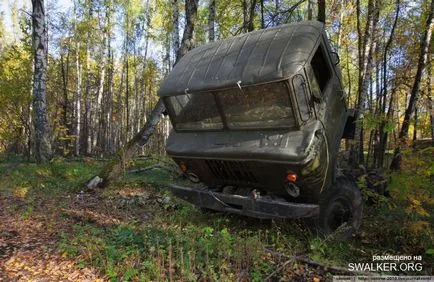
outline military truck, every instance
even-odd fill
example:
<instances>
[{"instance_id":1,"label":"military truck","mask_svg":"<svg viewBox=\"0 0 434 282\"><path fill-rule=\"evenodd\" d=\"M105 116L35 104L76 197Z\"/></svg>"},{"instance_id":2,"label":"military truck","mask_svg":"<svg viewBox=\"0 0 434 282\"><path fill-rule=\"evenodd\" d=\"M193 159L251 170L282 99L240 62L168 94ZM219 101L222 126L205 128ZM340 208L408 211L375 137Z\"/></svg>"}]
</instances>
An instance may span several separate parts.
<instances>
[{"instance_id":1,"label":"military truck","mask_svg":"<svg viewBox=\"0 0 434 282\"><path fill-rule=\"evenodd\" d=\"M342 137L351 136L352 126L351 112L347 107L345 93L343 89L338 56L332 50L325 31L324 24L316 21L304 21L246 33L196 48L187 53L176 65L161 85L158 93L164 102L173 127L167 141L166 151L190 180L192 185L171 184L170 188L176 196L204 208L262 218L294 218L315 217L324 232L331 232L343 224L357 230L361 224L362 210L362 196L355 182L336 169L336 158Z\"/></svg>"}]
</instances>

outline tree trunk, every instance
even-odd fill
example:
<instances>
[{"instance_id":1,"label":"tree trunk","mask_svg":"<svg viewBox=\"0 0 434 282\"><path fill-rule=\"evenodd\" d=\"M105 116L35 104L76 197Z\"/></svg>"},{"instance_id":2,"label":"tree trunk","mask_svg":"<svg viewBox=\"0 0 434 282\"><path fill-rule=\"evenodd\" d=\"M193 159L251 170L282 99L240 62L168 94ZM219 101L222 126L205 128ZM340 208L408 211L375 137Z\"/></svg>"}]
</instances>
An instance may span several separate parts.
<instances>
[{"instance_id":1,"label":"tree trunk","mask_svg":"<svg viewBox=\"0 0 434 282\"><path fill-rule=\"evenodd\" d=\"M153 133L156 127L160 120L162 114L165 109L164 105L163 100L160 99L157 104L154 108L148 121L145 125L124 147L119 149L116 154L114 158L104 167L100 174L102 181L102 186L104 187L114 180L115 180L123 173L129 162L134 156L138 150L141 146L145 145Z\"/></svg>"},{"instance_id":2,"label":"tree trunk","mask_svg":"<svg viewBox=\"0 0 434 282\"><path fill-rule=\"evenodd\" d=\"M341 0L340 6L339 17L338 35L338 40L337 45L338 43L338 48L341 48L342 38L343 30L344 14L345 4L345 0Z\"/></svg>"},{"instance_id":3,"label":"tree trunk","mask_svg":"<svg viewBox=\"0 0 434 282\"><path fill-rule=\"evenodd\" d=\"M256 4L256 0L252 0L251 4L250 2L249 16L248 27L248 31L250 32L254 30L254 20Z\"/></svg>"},{"instance_id":4,"label":"tree trunk","mask_svg":"<svg viewBox=\"0 0 434 282\"><path fill-rule=\"evenodd\" d=\"M115 139L114 129L113 108L114 108L113 101L114 92L113 87L114 56L111 47L111 40L109 37L108 42L108 57L109 61L107 79L107 100L108 102L106 106L105 120L106 124L105 131L105 137L106 143L104 147L104 152L108 152L111 153L115 151L114 149Z\"/></svg>"},{"instance_id":5,"label":"tree trunk","mask_svg":"<svg viewBox=\"0 0 434 282\"><path fill-rule=\"evenodd\" d=\"M354 138L359 144L352 149L351 163L352 167L355 167L361 163L363 163L363 144L362 123L368 91L369 91L369 75L371 67L372 57L372 51L374 35L379 14L379 0L375 0L375 6L374 4L374 0L369 0L367 21L364 36L363 44L358 44L363 46L363 52L359 51L359 54L363 53L363 56L358 59L360 64L359 69L359 92L356 110L356 117L355 134Z\"/></svg>"},{"instance_id":6,"label":"tree trunk","mask_svg":"<svg viewBox=\"0 0 434 282\"><path fill-rule=\"evenodd\" d=\"M73 123L73 135L75 136L74 145L74 153L77 157L80 153L81 117L81 75L80 52L80 46L79 39L75 38L75 52L76 82L76 90L74 94L74 100ZM74 34L76 34L78 29L76 24L77 20L77 4L74 0Z\"/></svg>"},{"instance_id":7,"label":"tree trunk","mask_svg":"<svg viewBox=\"0 0 434 282\"><path fill-rule=\"evenodd\" d=\"M66 65L65 67L64 56L62 53L60 56L61 69L63 97L62 105L63 111L63 118L62 116L64 126L67 127L68 121L67 112L68 114L68 103L69 105L68 96L68 74L69 58L69 53L67 56Z\"/></svg>"},{"instance_id":8,"label":"tree trunk","mask_svg":"<svg viewBox=\"0 0 434 282\"><path fill-rule=\"evenodd\" d=\"M386 109L387 93L388 92L387 87L388 87L387 82L388 54L393 38L397 24L399 16L400 8L400 0L396 0L396 12L392 29L384 50L383 61L383 83L382 104L381 106L382 114L385 114ZM383 166L388 134L385 130L386 121L387 121L389 117L387 114L386 119L387 120L380 123L379 133L380 137L376 168L380 168ZM392 100L392 98L389 99Z\"/></svg>"},{"instance_id":9,"label":"tree trunk","mask_svg":"<svg viewBox=\"0 0 434 282\"><path fill-rule=\"evenodd\" d=\"M33 92L33 104L35 133L35 155L37 162L42 163L47 162L51 157L51 147L49 135L50 133L47 114L46 95L47 62L46 60L47 56L46 41L47 38L45 22L45 15L44 0L32 0L32 5L33 9L32 16L32 39L34 59Z\"/></svg>"},{"instance_id":10,"label":"tree trunk","mask_svg":"<svg viewBox=\"0 0 434 282\"><path fill-rule=\"evenodd\" d=\"M256 0L244 0L242 1L243 13L243 32L249 32L254 30L254 19L256 3Z\"/></svg>"},{"instance_id":11,"label":"tree trunk","mask_svg":"<svg viewBox=\"0 0 434 282\"><path fill-rule=\"evenodd\" d=\"M124 118L125 110L124 112L125 105L123 97L123 93L125 81L125 70L126 66L125 61L122 65L122 70L120 76L120 82L117 95L117 98L115 110L116 121L115 126L115 139L114 146L116 149L124 145L125 145L124 139L126 139L125 134L126 136L126 132L124 128L125 116Z\"/></svg>"},{"instance_id":12,"label":"tree trunk","mask_svg":"<svg viewBox=\"0 0 434 282\"><path fill-rule=\"evenodd\" d=\"M95 138L93 146L96 148L97 154L101 154L102 150L102 141L104 137L104 110L105 106L103 106L102 101L104 93L105 76L106 76L105 72L108 62L108 58L103 54L103 58L104 62L103 62L101 67L99 83L96 102L96 110L95 115L96 119L95 123L98 130L96 136L96 140ZM105 34L103 41L105 47L107 38L106 40Z\"/></svg>"},{"instance_id":13,"label":"tree trunk","mask_svg":"<svg viewBox=\"0 0 434 282\"><path fill-rule=\"evenodd\" d=\"M85 48L86 52L85 80L84 107L83 131L82 140L82 151L84 155L91 155L92 145L91 137L92 131L92 103L91 84L90 61L90 57L91 33L90 29L87 29ZM86 16L86 21L89 22L92 20L93 9L92 5L92 1L88 0L84 3L88 10Z\"/></svg>"},{"instance_id":14,"label":"tree trunk","mask_svg":"<svg viewBox=\"0 0 434 282\"><path fill-rule=\"evenodd\" d=\"M171 44L169 35L166 36L165 48L164 48L166 52L165 51L165 56L164 56L162 61L163 63L163 72L164 76L167 76L170 71L172 66L171 61Z\"/></svg>"},{"instance_id":15,"label":"tree trunk","mask_svg":"<svg viewBox=\"0 0 434 282\"><path fill-rule=\"evenodd\" d=\"M271 14L271 18L272 26L277 26L281 24L281 21L279 17L280 5L280 0L274 0L275 7L274 8L274 12L272 16Z\"/></svg>"},{"instance_id":16,"label":"tree trunk","mask_svg":"<svg viewBox=\"0 0 434 282\"><path fill-rule=\"evenodd\" d=\"M208 34L209 42L213 42L215 39L215 23L216 3L215 1L217 0L210 0L209 6L208 9L209 13L208 14Z\"/></svg>"},{"instance_id":17,"label":"tree trunk","mask_svg":"<svg viewBox=\"0 0 434 282\"><path fill-rule=\"evenodd\" d=\"M172 38L173 50L173 54L175 57L179 48L179 16L178 1L176 0L172 0L172 21L173 29ZM211 0L213 1L215 0Z\"/></svg>"},{"instance_id":18,"label":"tree trunk","mask_svg":"<svg viewBox=\"0 0 434 282\"><path fill-rule=\"evenodd\" d=\"M101 68L99 74L99 80L97 93L94 113L95 115L95 129L92 142L93 150L93 154L102 157L104 140L105 134L105 111L106 107L105 105L108 101L103 105L104 93L108 92L105 86L106 73L106 69L109 63L109 59L107 50L108 42L108 37L109 23L108 19L107 14L109 8L105 4L105 17L103 22L103 18L99 17L99 26L102 31L102 40L101 61L102 59Z\"/></svg>"},{"instance_id":19,"label":"tree trunk","mask_svg":"<svg viewBox=\"0 0 434 282\"><path fill-rule=\"evenodd\" d=\"M349 106L350 102L350 98L352 94L352 86L350 70L350 64L349 51L349 47L350 46L346 45L346 68L347 72L348 88L348 96L347 101Z\"/></svg>"},{"instance_id":20,"label":"tree trunk","mask_svg":"<svg viewBox=\"0 0 434 282\"><path fill-rule=\"evenodd\" d=\"M318 9L318 13L317 20L323 23L327 22L326 21L326 1L324 0L317 0Z\"/></svg>"},{"instance_id":21,"label":"tree trunk","mask_svg":"<svg viewBox=\"0 0 434 282\"><path fill-rule=\"evenodd\" d=\"M69 104L68 93L68 88L69 66L69 50L67 54L66 62L64 62L64 54L61 53L60 59L61 65L62 86L63 90L63 99L62 103L63 113L62 120L63 118L63 125L66 129L65 135L67 135L71 134L71 131L70 124L68 121ZM70 141L66 138L65 139L62 143L63 143L63 153L65 156Z\"/></svg>"},{"instance_id":22,"label":"tree trunk","mask_svg":"<svg viewBox=\"0 0 434 282\"><path fill-rule=\"evenodd\" d=\"M134 84L133 82L134 90L134 97L133 106L134 110L133 114L134 124L132 130L132 134L136 134L140 130L139 123L139 108L138 106L140 102L139 99L140 99L139 94L139 76L138 61L137 59L138 55L138 51L136 47L136 37L134 40L134 47L133 51L134 57L133 56L134 61L133 65L134 69ZM137 36L136 34L135 37Z\"/></svg>"},{"instance_id":23,"label":"tree trunk","mask_svg":"<svg viewBox=\"0 0 434 282\"><path fill-rule=\"evenodd\" d=\"M184 56L187 52L193 48L195 44L194 31L195 23L197 14L198 4L199 0L185 0L185 9L186 21L182 40L180 48L177 52L177 56L175 61L175 65L180 58Z\"/></svg>"},{"instance_id":24,"label":"tree trunk","mask_svg":"<svg viewBox=\"0 0 434 282\"><path fill-rule=\"evenodd\" d=\"M28 148L27 155L27 159L29 162L34 151L34 137L33 139L34 133L34 127L33 122L32 111L33 105L32 107L33 101L31 100L27 103L26 108L26 117L27 123L26 121L27 137L27 150ZM30 90L29 97L33 97L33 82L34 78L32 75L31 78L29 82L29 88ZM32 59L32 71L34 71L34 59Z\"/></svg>"},{"instance_id":25,"label":"tree trunk","mask_svg":"<svg viewBox=\"0 0 434 282\"><path fill-rule=\"evenodd\" d=\"M371 128L371 130L369 130L369 137L367 147L367 152L366 159L364 165L365 168L369 168L369 163L371 155L372 145L374 136L374 132ZM373 78L372 73L370 73L369 82L369 89L368 102L368 106L370 114L372 114L373 110L373 84ZM377 47L374 47L374 52L372 53L375 53L375 48ZM375 62L372 64L375 65Z\"/></svg>"},{"instance_id":26,"label":"tree trunk","mask_svg":"<svg viewBox=\"0 0 434 282\"><path fill-rule=\"evenodd\" d=\"M415 79L411 90L409 103L406 109L404 118L399 137L401 141L404 141L408 135L408 131L410 122L411 115L414 113L417 100L418 100L420 84L423 75L423 71L425 67L429 50L429 44L431 40L434 23L433 19L434 13L434 0L431 0L430 8L426 23L425 30L422 37L420 47L418 64Z\"/></svg>"},{"instance_id":27,"label":"tree trunk","mask_svg":"<svg viewBox=\"0 0 434 282\"><path fill-rule=\"evenodd\" d=\"M74 121L75 125L74 129L75 141L75 154L76 156L80 155L80 147L81 125L81 66L79 56L79 50L80 46L78 42L76 44L76 80L77 80L76 84L76 88L74 100L75 107L74 108Z\"/></svg>"},{"instance_id":28,"label":"tree trunk","mask_svg":"<svg viewBox=\"0 0 434 282\"><path fill-rule=\"evenodd\" d=\"M242 0L243 16L243 31L245 34L248 30L248 5L247 1L249 0Z\"/></svg>"},{"instance_id":29,"label":"tree trunk","mask_svg":"<svg viewBox=\"0 0 434 282\"><path fill-rule=\"evenodd\" d=\"M146 0L146 7L147 7L146 11L145 30L147 30L147 33L145 37L145 44L144 57L143 59L144 63L143 70L143 74L141 77L140 87L141 101L141 113L139 114L140 120L140 128L146 123L147 119L147 98L146 79L145 74L150 66L148 59L149 35L149 31L151 28L151 15L149 7L149 0ZM175 46L179 47L179 18L175 21L174 28L178 32L174 32L175 35L176 33L174 45ZM173 52L174 56L176 56L177 49L174 49ZM142 147L142 154L144 154L144 150ZM179 6L176 6L177 11Z\"/></svg>"},{"instance_id":30,"label":"tree trunk","mask_svg":"<svg viewBox=\"0 0 434 282\"><path fill-rule=\"evenodd\" d=\"M357 29L358 45L358 76L360 79L361 75L361 69L363 57L362 56L362 48L364 40L363 40L361 28L360 17L361 13L360 8L360 0L357 0L356 3L356 25ZM357 106L357 104L355 104L354 108L358 107Z\"/></svg>"},{"instance_id":31,"label":"tree trunk","mask_svg":"<svg viewBox=\"0 0 434 282\"><path fill-rule=\"evenodd\" d=\"M160 99L153 109L150 117L146 122L142 129L122 148L118 150L114 158L108 163L103 168L99 175L91 179L87 184L88 189L98 186L106 187L110 183L118 178L123 172L128 165L129 161L133 158L139 148L147 143L154 132L156 127L160 120L162 114L165 110L164 101ZM186 19L186 23L184 28L184 32L180 48L177 53L176 64L182 56L186 54L188 50L194 47L194 29L195 19L197 14L198 0L185 0Z\"/></svg>"},{"instance_id":32,"label":"tree trunk","mask_svg":"<svg viewBox=\"0 0 434 282\"><path fill-rule=\"evenodd\" d=\"M427 70L427 90L428 104L428 108L430 112L430 125L432 142L434 145L434 98L432 92L432 76L431 78L432 72L431 57L430 55L430 60L428 61Z\"/></svg>"},{"instance_id":33,"label":"tree trunk","mask_svg":"<svg viewBox=\"0 0 434 282\"><path fill-rule=\"evenodd\" d=\"M313 15L312 0L307 0L307 18L308 20L312 20L313 19Z\"/></svg>"},{"instance_id":34,"label":"tree trunk","mask_svg":"<svg viewBox=\"0 0 434 282\"><path fill-rule=\"evenodd\" d=\"M126 125L124 131L121 133L124 134L125 139L124 137L123 143L126 143L126 140L129 140L130 118L130 105L129 78L129 37L128 16L128 12L127 15L127 26L125 44L125 55L124 53L125 59L125 89L126 93L125 98L125 110L126 108L125 119Z\"/></svg>"},{"instance_id":35,"label":"tree trunk","mask_svg":"<svg viewBox=\"0 0 434 282\"><path fill-rule=\"evenodd\" d=\"M90 89L91 85L90 76L90 53L89 48L90 32L88 32L87 40L86 45L86 61L85 74L86 72L85 79L86 79L85 86L84 100L85 100L84 106L85 106L84 112L83 127L82 144L81 148L84 155L89 155L91 150L91 143L90 139L91 127L92 120L91 119L91 93Z\"/></svg>"},{"instance_id":36,"label":"tree trunk","mask_svg":"<svg viewBox=\"0 0 434 282\"><path fill-rule=\"evenodd\" d=\"M107 1L106 9L107 31L107 59L108 63L107 70L107 83L106 92L107 90L106 99L107 103L105 103L104 110L105 111L104 118L104 135L103 139L104 144L102 146L103 152L107 152L111 153L114 152L113 146L114 142L113 121L112 116L113 118L113 75L114 61L114 57L111 46L112 27L111 18L112 12L110 7L111 1Z\"/></svg>"},{"instance_id":37,"label":"tree trunk","mask_svg":"<svg viewBox=\"0 0 434 282\"><path fill-rule=\"evenodd\" d=\"M412 142L413 140L413 146L415 146L415 142L417 139L417 135L418 119L418 111L417 107L415 107L414 118L414 124L413 137Z\"/></svg>"}]
</instances>

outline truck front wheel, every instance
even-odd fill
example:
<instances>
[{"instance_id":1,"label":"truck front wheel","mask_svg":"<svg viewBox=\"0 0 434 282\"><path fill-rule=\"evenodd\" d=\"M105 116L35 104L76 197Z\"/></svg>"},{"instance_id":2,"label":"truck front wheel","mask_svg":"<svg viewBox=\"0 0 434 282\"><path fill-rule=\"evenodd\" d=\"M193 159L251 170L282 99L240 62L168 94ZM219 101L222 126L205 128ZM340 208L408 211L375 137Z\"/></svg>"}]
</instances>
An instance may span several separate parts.
<instances>
[{"instance_id":1,"label":"truck front wheel","mask_svg":"<svg viewBox=\"0 0 434 282\"><path fill-rule=\"evenodd\" d=\"M349 236L360 228L362 220L363 206L363 201L361 193L354 181L344 176L338 176L330 188L325 191L320 204L319 227L324 234L328 234L333 232L338 229L341 231L343 236L345 237Z\"/></svg>"}]
</instances>

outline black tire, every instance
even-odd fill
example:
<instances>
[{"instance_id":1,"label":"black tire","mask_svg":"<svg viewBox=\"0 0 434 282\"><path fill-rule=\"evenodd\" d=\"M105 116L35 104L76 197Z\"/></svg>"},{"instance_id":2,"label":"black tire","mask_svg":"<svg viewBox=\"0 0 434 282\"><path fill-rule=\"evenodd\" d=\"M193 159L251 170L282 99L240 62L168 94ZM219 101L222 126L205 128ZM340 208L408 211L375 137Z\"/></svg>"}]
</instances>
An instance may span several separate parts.
<instances>
[{"instance_id":1,"label":"black tire","mask_svg":"<svg viewBox=\"0 0 434 282\"><path fill-rule=\"evenodd\" d=\"M331 187L325 191L320 204L319 227L323 234L328 234L332 233L345 224L342 229L340 234L344 237L348 237L349 236L360 228L362 222L363 206L363 201L361 193L355 181L341 175L336 178Z\"/></svg>"}]
</instances>

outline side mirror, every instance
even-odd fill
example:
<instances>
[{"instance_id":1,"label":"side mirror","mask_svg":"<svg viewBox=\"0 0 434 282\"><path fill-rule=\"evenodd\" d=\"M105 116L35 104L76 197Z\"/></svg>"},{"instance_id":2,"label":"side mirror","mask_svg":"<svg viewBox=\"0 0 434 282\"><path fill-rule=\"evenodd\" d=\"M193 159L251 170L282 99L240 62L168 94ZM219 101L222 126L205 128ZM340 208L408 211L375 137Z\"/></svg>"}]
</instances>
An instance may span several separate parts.
<instances>
[{"instance_id":1,"label":"side mirror","mask_svg":"<svg viewBox=\"0 0 434 282\"><path fill-rule=\"evenodd\" d=\"M337 52L331 52L330 54L331 60L333 64L334 65L338 65L340 62L340 58Z\"/></svg>"}]
</instances>

